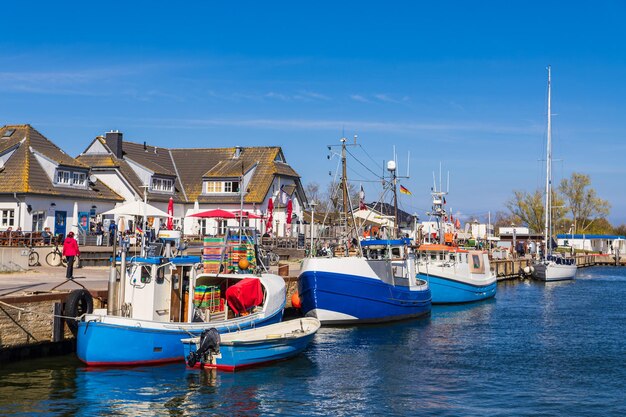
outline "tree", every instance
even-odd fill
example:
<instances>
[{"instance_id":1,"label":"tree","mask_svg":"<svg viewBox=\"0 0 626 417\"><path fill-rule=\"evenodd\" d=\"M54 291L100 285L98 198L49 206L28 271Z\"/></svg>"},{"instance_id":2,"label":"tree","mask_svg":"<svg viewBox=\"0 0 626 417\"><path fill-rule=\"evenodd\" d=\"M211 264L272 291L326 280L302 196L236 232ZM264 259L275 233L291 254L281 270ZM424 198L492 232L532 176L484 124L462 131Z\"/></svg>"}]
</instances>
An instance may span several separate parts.
<instances>
[{"instance_id":1,"label":"tree","mask_svg":"<svg viewBox=\"0 0 626 417\"><path fill-rule=\"evenodd\" d=\"M563 196L567 204L568 210L571 213L576 234L577 233L585 233L589 229L593 222L601 218L605 218L610 213L610 203L596 196L596 192L591 186L591 180L589 175L574 172L569 179L563 179L560 184L559 189Z\"/></svg>"},{"instance_id":2,"label":"tree","mask_svg":"<svg viewBox=\"0 0 626 417\"><path fill-rule=\"evenodd\" d=\"M502 227L511 227L511 223L512 224L520 225L521 221L519 218L512 214L508 214L499 210L495 215L495 221L493 225L494 229L495 235L499 236L499 229Z\"/></svg>"},{"instance_id":3,"label":"tree","mask_svg":"<svg viewBox=\"0 0 626 417\"><path fill-rule=\"evenodd\" d=\"M544 232L545 218L545 195L541 190L537 190L532 193L521 191L514 191L514 196L505 203L511 214L517 220L516 225L524 224L528 226L530 230L539 233ZM565 210L563 201L554 190L552 193L552 217L553 229L560 229Z\"/></svg>"},{"instance_id":4,"label":"tree","mask_svg":"<svg viewBox=\"0 0 626 417\"><path fill-rule=\"evenodd\" d=\"M599 218L594 221L589 227L586 231L586 233L591 234L596 234L609 235L614 233L614 229L610 223L606 218Z\"/></svg>"},{"instance_id":5,"label":"tree","mask_svg":"<svg viewBox=\"0 0 626 417\"><path fill-rule=\"evenodd\" d=\"M614 228L613 233L617 235L619 235L626 236L626 224L621 224L621 225Z\"/></svg>"}]
</instances>

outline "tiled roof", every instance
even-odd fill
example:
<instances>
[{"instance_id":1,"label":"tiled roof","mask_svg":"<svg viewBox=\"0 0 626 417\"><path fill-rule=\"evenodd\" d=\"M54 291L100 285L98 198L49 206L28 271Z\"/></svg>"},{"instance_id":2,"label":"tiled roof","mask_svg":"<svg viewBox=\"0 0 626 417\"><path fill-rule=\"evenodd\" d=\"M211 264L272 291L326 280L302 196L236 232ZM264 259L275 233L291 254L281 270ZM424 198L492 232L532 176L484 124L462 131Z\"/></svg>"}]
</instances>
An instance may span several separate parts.
<instances>
[{"instance_id":1,"label":"tiled roof","mask_svg":"<svg viewBox=\"0 0 626 417\"><path fill-rule=\"evenodd\" d=\"M143 196L144 190L142 181L137 175L128 162L130 160L159 175L176 177L174 185L175 191L173 194L148 191L148 197L150 201L168 201L171 196L177 204L186 202L180 179L175 174L176 170L168 149L164 148L157 148L156 154L154 151L155 147L149 145L145 151L142 144L124 141L123 146L124 159L118 159L109 149L103 136L95 138L111 153L106 154L100 153L83 153L76 158L93 168L117 168L138 196Z\"/></svg>"},{"instance_id":2,"label":"tiled roof","mask_svg":"<svg viewBox=\"0 0 626 417\"><path fill-rule=\"evenodd\" d=\"M241 176L242 172L247 173L254 167L254 172L248 185L250 191L244 197L245 203L262 203L267 195L276 175L292 178L302 190L298 174L287 164L280 161L283 157L281 147L258 147L240 148L240 155L235 159L235 148L159 148L154 152L155 147L133 142L123 141L123 159L117 159L107 146L104 137L95 138L110 152L106 154L82 154L76 159L95 168L117 168L139 196L143 195L142 182L127 161L130 160L159 175L175 176L175 192L173 196L176 202L201 202L221 204L240 203L240 196L236 194L202 195L203 179L210 178L220 179L237 178ZM166 201L171 195L149 192L149 200ZM301 201L306 199L305 195L300 195Z\"/></svg>"},{"instance_id":3,"label":"tiled roof","mask_svg":"<svg viewBox=\"0 0 626 417\"><path fill-rule=\"evenodd\" d=\"M0 154L15 147L14 152L6 162L3 169L0 173L0 193L23 193L66 196L71 197L120 201L123 199L103 184L99 183L95 186L90 185L88 189L55 186L33 153L39 153L59 166L79 168L86 171L89 167L66 154L54 144L29 125L8 125L0 128ZM9 130L14 130L10 137L6 138L2 137Z\"/></svg>"},{"instance_id":4,"label":"tiled roof","mask_svg":"<svg viewBox=\"0 0 626 417\"><path fill-rule=\"evenodd\" d=\"M120 165L113 155L105 154L83 154L77 158L83 163L91 167L117 167Z\"/></svg>"}]
</instances>

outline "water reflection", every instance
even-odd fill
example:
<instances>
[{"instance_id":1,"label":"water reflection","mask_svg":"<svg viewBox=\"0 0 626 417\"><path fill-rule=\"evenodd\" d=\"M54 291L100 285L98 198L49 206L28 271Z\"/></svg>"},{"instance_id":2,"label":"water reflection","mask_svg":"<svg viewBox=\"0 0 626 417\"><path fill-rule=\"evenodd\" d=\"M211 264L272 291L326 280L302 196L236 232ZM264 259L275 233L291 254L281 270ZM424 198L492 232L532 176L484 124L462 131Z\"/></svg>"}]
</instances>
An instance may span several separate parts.
<instances>
[{"instance_id":1,"label":"water reflection","mask_svg":"<svg viewBox=\"0 0 626 417\"><path fill-rule=\"evenodd\" d=\"M31 415L37 413L60 415L186 416L191 415L325 415L341 416L364 415L537 415L626 415L624 353L626 349L626 317L624 306L626 269L596 269L594 278L548 284L526 281L498 285L497 298L479 303L435 307L430 318L383 325L321 329L304 355L275 365L233 374L207 370L187 370L183 364L117 369L85 368L72 356L18 363L0 368L0 415Z\"/></svg>"}]
</instances>

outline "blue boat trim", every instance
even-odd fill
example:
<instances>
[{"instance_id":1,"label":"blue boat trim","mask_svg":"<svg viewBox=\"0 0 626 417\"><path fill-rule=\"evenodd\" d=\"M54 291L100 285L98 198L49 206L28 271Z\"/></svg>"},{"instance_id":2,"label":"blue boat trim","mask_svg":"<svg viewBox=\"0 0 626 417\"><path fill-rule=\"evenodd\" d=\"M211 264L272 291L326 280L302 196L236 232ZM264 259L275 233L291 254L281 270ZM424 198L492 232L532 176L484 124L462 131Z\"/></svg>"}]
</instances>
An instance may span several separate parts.
<instances>
[{"instance_id":1,"label":"blue boat trim","mask_svg":"<svg viewBox=\"0 0 626 417\"><path fill-rule=\"evenodd\" d=\"M304 271L299 278L299 294L302 304L302 311L306 314L314 310L320 309L352 317L354 319L322 320L325 324L369 323L399 320L428 315L431 309L431 295L430 290L410 290L409 287L394 286L372 278L330 272L312 271Z\"/></svg>"}]
</instances>

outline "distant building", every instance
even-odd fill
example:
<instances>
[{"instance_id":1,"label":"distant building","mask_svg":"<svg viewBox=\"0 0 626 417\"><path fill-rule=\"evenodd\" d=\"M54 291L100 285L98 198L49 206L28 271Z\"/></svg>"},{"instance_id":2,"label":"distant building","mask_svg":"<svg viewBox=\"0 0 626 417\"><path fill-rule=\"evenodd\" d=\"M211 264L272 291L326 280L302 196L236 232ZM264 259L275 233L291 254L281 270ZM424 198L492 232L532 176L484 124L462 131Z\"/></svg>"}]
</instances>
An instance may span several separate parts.
<instances>
[{"instance_id":1,"label":"distant building","mask_svg":"<svg viewBox=\"0 0 626 417\"><path fill-rule=\"evenodd\" d=\"M626 237L621 235L579 234L557 234L557 242L559 246L569 246L575 249L597 252L604 254L616 254L619 249L620 255L626 255Z\"/></svg>"},{"instance_id":2,"label":"distant building","mask_svg":"<svg viewBox=\"0 0 626 417\"><path fill-rule=\"evenodd\" d=\"M0 128L0 231L5 231L9 228L15 230L19 227L24 231L41 231L48 226L54 234L65 235L72 229L88 230L97 213L113 208L116 203L124 201L122 197L92 175L90 166L69 156L53 143L30 125L8 125Z\"/></svg>"},{"instance_id":3,"label":"distant building","mask_svg":"<svg viewBox=\"0 0 626 417\"><path fill-rule=\"evenodd\" d=\"M121 132L112 131L95 138L77 159L81 163L92 168L93 174L127 201L143 200L145 191L149 203L166 212L170 197L174 202L174 224L188 234L222 234L226 227L238 224L238 220L208 219L201 220L188 216L198 212L218 208L229 211L239 211L243 202L243 210L258 216L268 216L268 200L273 199L274 205L272 225L272 233L278 236L295 235L307 200L298 173L288 165L280 147L185 148L166 148L126 141ZM266 218L243 221L262 233L266 231ZM287 204L290 199L292 203L292 228L287 225Z\"/></svg>"}]
</instances>

